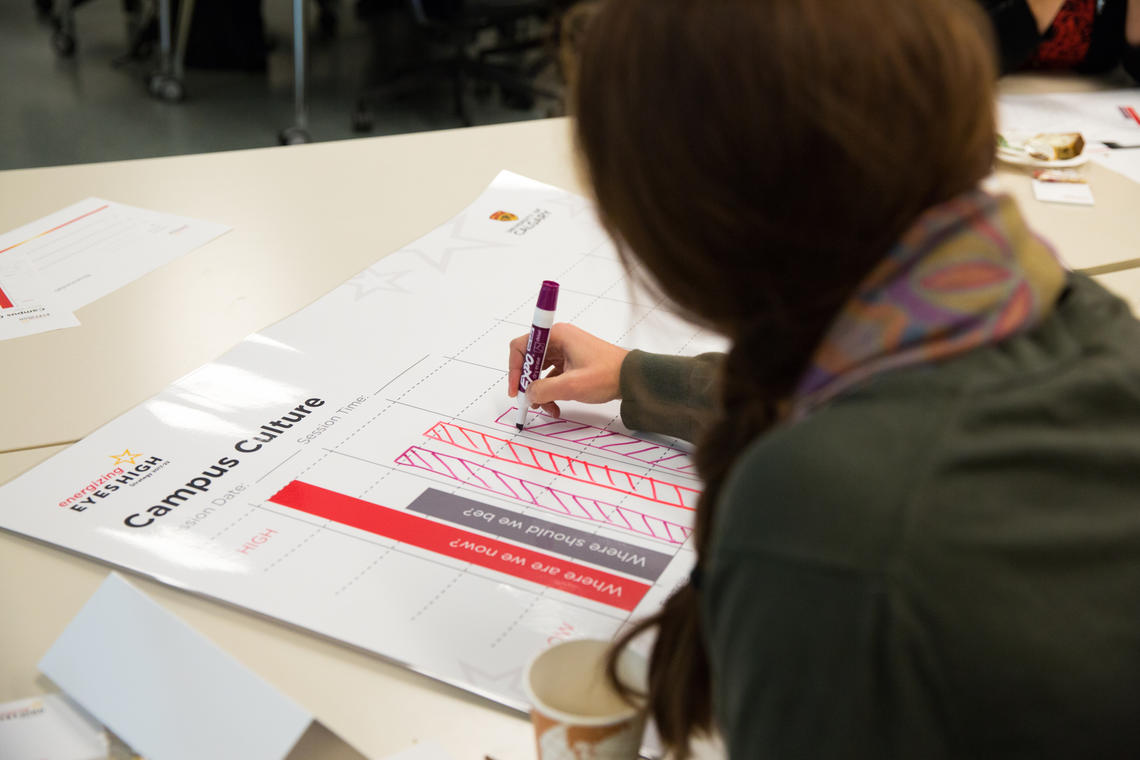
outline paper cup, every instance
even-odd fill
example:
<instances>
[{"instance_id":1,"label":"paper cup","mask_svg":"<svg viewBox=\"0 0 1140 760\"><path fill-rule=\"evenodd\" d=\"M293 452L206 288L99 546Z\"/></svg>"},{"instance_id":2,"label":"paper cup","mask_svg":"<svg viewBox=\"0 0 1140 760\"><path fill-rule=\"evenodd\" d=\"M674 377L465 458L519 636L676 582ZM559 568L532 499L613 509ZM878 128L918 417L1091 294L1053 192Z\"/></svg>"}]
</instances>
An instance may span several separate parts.
<instances>
[{"instance_id":1,"label":"paper cup","mask_svg":"<svg viewBox=\"0 0 1140 760\"><path fill-rule=\"evenodd\" d=\"M606 679L605 664L611 641L579 639L559 643L537 655L528 666L523 685L532 706L531 716L536 736L538 760L632 760L638 756L645 725L645 710L639 706L632 706L618 695ZM645 658L627 648L619 659L618 670L623 682L643 692L646 681L647 666Z\"/></svg>"}]
</instances>

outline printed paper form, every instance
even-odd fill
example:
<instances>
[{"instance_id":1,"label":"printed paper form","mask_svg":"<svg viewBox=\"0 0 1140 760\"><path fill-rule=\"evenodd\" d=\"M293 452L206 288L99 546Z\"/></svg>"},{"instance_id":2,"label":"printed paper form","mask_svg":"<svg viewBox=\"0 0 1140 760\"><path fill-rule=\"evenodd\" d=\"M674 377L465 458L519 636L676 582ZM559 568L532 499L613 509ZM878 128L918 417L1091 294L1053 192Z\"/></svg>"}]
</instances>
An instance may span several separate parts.
<instances>
[{"instance_id":1,"label":"printed paper form","mask_svg":"<svg viewBox=\"0 0 1140 760\"><path fill-rule=\"evenodd\" d=\"M1140 125L1121 109L1131 107L1140 113L1140 87L1087 93L1059 93L1036 95L1006 95L998 98L998 117L999 129L1004 132L1052 133L1081 132L1086 141L1109 142L1124 146L1140 146Z\"/></svg>"},{"instance_id":2,"label":"printed paper form","mask_svg":"<svg viewBox=\"0 0 1140 760\"><path fill-rule=\"evenodd\" d=\"M0 340L25 336L56 329L78 326L79 322L70 311L60 306L58 296L51 295L45 282L25 255L16 250L0 255Z\"/></svg>"},{"instance_id":3,"label":"printed paper form","mask_svg":"<svg viewBox=\"0 0 1140 760\"><path fill-rule=\"evenodd\" d=\"M227 226L129 206L98 198L89 198L0 236L0 264L21 254L41 277L48 294L57 297L59 308L74 311L202 245L229 230Z\"/></svg>"}]
</instances>

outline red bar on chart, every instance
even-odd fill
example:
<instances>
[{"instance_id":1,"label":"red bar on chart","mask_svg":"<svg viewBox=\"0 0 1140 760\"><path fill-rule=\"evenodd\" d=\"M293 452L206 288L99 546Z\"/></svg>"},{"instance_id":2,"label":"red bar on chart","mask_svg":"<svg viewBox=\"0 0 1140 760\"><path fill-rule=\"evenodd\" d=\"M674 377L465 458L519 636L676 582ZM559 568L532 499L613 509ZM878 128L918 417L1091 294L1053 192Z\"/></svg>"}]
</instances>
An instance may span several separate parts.
<instances>
[{"instance_id":1,"label":"red bar on chart","mask_svg":"<svg viewBox=\"0 0 1140 760\"><path fill-rule=\"evenodd\" d=\"M600 570L478 534L299 481L292 481L271 498L271 502L433 552L631 612L650 589L648 585Z\"/></svg>"},{"instance_id":2,"label":"red bar on chart","mask_svg":"<svg viewBox=\"0 0 1140 760\"><path fill-rule=\"evenodd\" d=\"M0 309L6 309L13 308L13 303L1 287L0 289Z\"/></svg>"}]
</instances>

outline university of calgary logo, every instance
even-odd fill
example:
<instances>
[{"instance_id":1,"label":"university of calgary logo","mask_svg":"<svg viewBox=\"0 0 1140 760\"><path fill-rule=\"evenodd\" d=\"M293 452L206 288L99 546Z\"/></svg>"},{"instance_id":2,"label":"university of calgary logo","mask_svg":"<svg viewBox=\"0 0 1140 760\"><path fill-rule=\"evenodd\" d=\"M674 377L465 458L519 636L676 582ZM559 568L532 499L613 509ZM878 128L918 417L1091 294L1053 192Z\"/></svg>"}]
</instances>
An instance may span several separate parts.
<instances>
[{"instance_id":1,"label":"university of calgary logo","mask_svg":"<svg viewBox=\"0 0 1140 760\"><path fill-rule=\"evenodd\" d=\"M491 220L507 222L517 221L519 217L515 214L510 212L500 210L492 213L490 216Z\"/></svg>"}]
</instances>

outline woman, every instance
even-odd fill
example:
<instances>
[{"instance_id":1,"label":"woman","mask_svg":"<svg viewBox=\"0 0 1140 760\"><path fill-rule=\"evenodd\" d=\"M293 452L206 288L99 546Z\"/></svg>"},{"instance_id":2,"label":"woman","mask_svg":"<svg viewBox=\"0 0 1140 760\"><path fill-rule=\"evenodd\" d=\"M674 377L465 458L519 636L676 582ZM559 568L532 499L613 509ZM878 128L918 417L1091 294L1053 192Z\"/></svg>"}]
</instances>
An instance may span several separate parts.
<instances>
[{"instance_id":1,"label":"woman","mask_svg":"<svg viewBox=\"0 0 1140 760\"><path fill-rule=\"evenodd\" d=\"M1011 199L977 189L994 157L993 62L984 16L961 0L611 0L585 33L575 93L577 143L600 213L626 261L684 312L730 339L728 355L683 358L628 352L564 324L552 331L549 376L530 385L527 400L557 415L559 400L599 402L620 398L626 426L692 439L705 488L695 520L696 571L644 627L656 630L649 686L651 708L665 741L683 753L691 734L716 726L737 758L1125 757L1140 748L1140 331L1124 304L1087 278L1061 270L1048 247L1027 229ZM516 388L525 339L512 341L509 388Z\"/></svg>"},{"instance_id":2,"label":"woman","mask_svg":"<svg viewBox=\"0 0 1140 760\"><path fill-rule=\"evenodd\" d=\"M1120 64L1140 82L1140 0L981 0L994 25L1003 74L1021 68L1038 69L1070 69L1084 73L1106 72Z\"/></svg>"}]
</instances>

